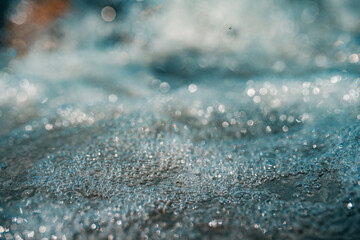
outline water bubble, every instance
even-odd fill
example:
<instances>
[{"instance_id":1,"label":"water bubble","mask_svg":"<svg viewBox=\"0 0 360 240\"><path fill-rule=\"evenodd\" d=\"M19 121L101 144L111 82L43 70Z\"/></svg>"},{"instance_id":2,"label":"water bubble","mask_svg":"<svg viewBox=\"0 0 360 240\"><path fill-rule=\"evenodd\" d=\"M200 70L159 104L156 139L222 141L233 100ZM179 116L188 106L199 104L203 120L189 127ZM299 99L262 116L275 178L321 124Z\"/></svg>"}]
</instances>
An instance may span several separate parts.
<instances>
[{"instance_id":1,"label":"water bubble","mask_svg":"<svg viewBox=\"0 0 360 240\"><path fill-rule=\"evenodd\" d=\"M165 93L169 91L170 90L170 86L167 82L163 82L159 85L161 86L159 87L161 92Z\"/></svg>"},{"instance_id":2,"label":"water bubble","mask_svg":"<svg viewBox=\"0 0 360 240\"><path fill-rule=\"evenodd\" d=\"M255 96L253 99L254 102L256 103L260 103L261 101L261 97L259 96Z\"/></svg>"},{"instance_id":3,"label":"water bubble","mask_svg":"<svg viewBox=\"0 0 360 240\"><path fill-rule=\"evenodd\" d=\"M39 229L40 234L41 233L45 233L46 231L46 227L44 226L40 226Z\"/></svg>"},{"instance_id":4,"label":"water bubble","mask_svg":"<svg viewBox=\"0 0 360 240\"><path fill-rule=\"evenodd\" d=\"M94 223L91 224L91 229L93 229L93 230L97 228L97 225Z\"/></svg>"},{"instance_id":5,"label":"water bubble","mask_svg":"<svg viewBox=\"0 0 360 240\"><path fill-rule=\"evenodd\" d=\"M229 125L229 123L225 121L222 123L222 127L227 128Z\"/></svg>"},{"instance_id":6,"label":"water bubble","mask_svg":"<svg viewBox=\"0 0 360 240\"><path fill-rule=\"evenodd\" d=\"M272 130L270 126L266 126L266 132L268 133L272 132Z\"/></svg>"},{"instance_id":7,"label":"water bubble","mask_svg":"<svg viewBox=\"0 0 360 240\"><path fill-rule=\"evenodd\" d=\"M195 93L197 90L197 85L193 84L190 84L188 87L188 91L191 93Z\"/></svg>"},{"instance_id":8,"label":"water bubble","mask_svg":"<svg viewBox=\"0 0 360 240\"><path fill-rule=\"evenodd\" d=\"M358 63L359 62L359 58L358 54L351 54L349 57L349 62L352 63Z\"/></svg>"},{"instance_id":9,"label":"water bubble","mask_svg":"<svg viewBox=\"0 0 360 240\"><path fill-rule=\"evenodd\" d=\"M48 132L49 131L53 129L53 125L48 123L49 124L45 124L45 128Z\"/></svg>"},{"instance_id":10,"label":"water bubble","mask_svg":"<svg viewBox=\"0 0 360 240\"><path fill-rule=\"evenodd\" d=\"M256 92L255 89L251 88L247 90L247 94L249 97L253 97L254 96Z\"/></svg>"},{"instance_id":11,"label":"water bubble","mask_svg":"<svg viewBox=\"0 0 360 240\"><path fill-rule=\"evenodd\" d=\"M109 6L104 7L101 11L101 17L102 17L104 21L109 22L110 22L114 21L116 17L116 13L115 9Z\"/></svg>"},{"instance_id":12,"label":"water bubble","mask_svg":"<svg viewBox=\"0 0 360 240\"><path fill-rule=\"evenodd\" d=\"M290 129L288 127L284 125L282 128L283 131L286 132Z\"/></svg>"},{"instance_id":13,"label":"water bubble","mask_svg":"<svg viewBox=\"0 0 360 240\"><path fill-rule=\"evenodd\" d=\"M218 107L219 112L224 113L226 111L225 106L226 105L220 104Z\"/></svg>"},{"instance_id":14,"label":"water bubble","mask_svg":"<svg viewBox=\"0 0 360 240\"><path fill-rule=\"evenodd\" d=\"M266 95L268 91L267 88L260 88L259 93L262 95Z\"/></svg>"}]
</instances>

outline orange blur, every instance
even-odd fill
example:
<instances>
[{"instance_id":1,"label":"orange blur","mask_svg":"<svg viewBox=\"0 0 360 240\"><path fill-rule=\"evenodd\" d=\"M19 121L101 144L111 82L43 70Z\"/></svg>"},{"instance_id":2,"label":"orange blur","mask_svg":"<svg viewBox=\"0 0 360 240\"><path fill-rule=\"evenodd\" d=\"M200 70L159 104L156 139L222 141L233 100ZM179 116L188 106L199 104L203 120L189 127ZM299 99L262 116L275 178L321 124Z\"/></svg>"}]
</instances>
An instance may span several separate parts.
<instances>
[{"instance_id":1,"label":"orange blur","mask_svg":"<svg viewBox=\"0 0 360 240\"><path fill-rule=\"evenodd\" d=\"M20 2L16 9L14 17L15 21L10 18L7 24L7 35L6 40L8 47L13 47L16 51L16 55L19 56L26 54L29 48L35 40L38 35L43 32L52 28L52 23L58 19L63 16L68 12L70 8L70 4L69 0L33 0L28 3L24 2Z\"/></svg>"}]
</instances>

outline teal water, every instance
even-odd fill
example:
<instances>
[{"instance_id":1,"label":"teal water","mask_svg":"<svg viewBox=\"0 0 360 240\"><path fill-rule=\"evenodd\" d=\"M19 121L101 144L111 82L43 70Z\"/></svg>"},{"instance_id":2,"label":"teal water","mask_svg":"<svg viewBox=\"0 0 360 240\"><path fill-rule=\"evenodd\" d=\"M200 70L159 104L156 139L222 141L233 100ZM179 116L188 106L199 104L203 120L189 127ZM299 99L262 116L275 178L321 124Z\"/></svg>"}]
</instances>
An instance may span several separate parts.
<instances>
[{"instance_id":1,"label":"teal water","mask_svg":"<svg viewBox=\"0 0 360 240\"><path fill-rule=\"evenodd\" d=\"M42 49L42 44L50 39L53 33L44 33L25 58L13 58L0 74L0 239L130 239L356 239L360 237L360 180L359 176L360 136L359 18L355 13L359 5L348 1L310 2L298 3L263 1L255 8L251 1L222 3L201 1L197 3L176 1L163 5L158 12L153 9L160 3L155 1L145 6L134 5L123 19L109 23L102 21L99 11L88 9L88 14L78 15L74 12L55 24L64 35L56 40L57 48L50 51ZM146 15L143 9L150 6L152 12Z\"/></svg>"}]
</instances>

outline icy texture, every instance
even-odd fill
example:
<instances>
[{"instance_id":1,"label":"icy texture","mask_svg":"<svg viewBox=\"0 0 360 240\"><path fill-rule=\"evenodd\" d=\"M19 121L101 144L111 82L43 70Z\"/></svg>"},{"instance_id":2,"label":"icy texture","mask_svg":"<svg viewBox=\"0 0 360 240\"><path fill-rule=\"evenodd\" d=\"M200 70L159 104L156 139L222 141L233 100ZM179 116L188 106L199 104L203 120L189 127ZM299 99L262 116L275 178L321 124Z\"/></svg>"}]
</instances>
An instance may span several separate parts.
<instances>
[{"instance_id":1,"label":"icy texture","mask_svg":"<svg viewBox=\"0 0 360 240\"><path fill-rule=\"evenodd\" d=\"M150 33L158 36L159 42L150 42L149 50L164 46L159 59L139 46L139 37L127 45L107 47L107 33L116 32L119 26L107 25L102 36L87 39L85 46L74 46L68 38L78 30L86 31L85 25L94 23L91 13L70 26L71 15L60 24L68 34L57 52L44 52L35 47L26 58L14 60L10 63L11 71L4 69L0 79L0 235L5 238L64 239L225 239L283 239L336 238L355 239L360 237L360 107L359 96L360 92L359 63L339 62L331 57L334 46L314 62L291 64L301 53L316 58L311 50L303 50L296 45L268 42L259 56L248 55L256 50L249 45L256 38L266 37L272 29L281 41L296 33L282 32L284 21L275 13L274 28L267 29L264 25L266 18L260 18L256 28L262 33L257 35L233 13L225 25L231 24L233 30L242 27L249 33L243 46L237 45L216 49L224 43L215 41L206 46L198 43L202 33L194 23L190 39L185 39L175 46L174 39L183 39L179 36L166 35L172 31L160 27L164 19L177 20L173 13L186 14L189 7L176 0L149 23ZM344 50L350 52L360 48L348 23L338 22L338 31L346 32L349 44ZM313 45L321 46L325 38L311 31L323 26L321 20L307 32L310 36L319 38ZM251 9L253 1L244 1L240 4L220 6L226 9ZM270 1L262 1L254 15L259 15L275 4ZM196 15L211 16L219 7L216 3ZM299 11L304 23L314 21L310 13ZM213 67L203 62L211 55L219 56ZM338 9L337 14L352 14L352 9L346 6ZM211 31L215 26L206 20L205 33L218 34ZM338 40L337 34L327 29L331 44ZM282 48L291 48L283 52L299 51L288 57L278 52ZM193 58L182 54L195 48L199 48ZM237 62L235 66L228 68L222 58ZM135 7L129 13L129 23L138 11ZM240 72L235 69L247 69L256 76L248 77L249 72ZM284 72L273 78L267 71ZM280 59L275 67L266 63L275 59ZM336 1L329 1L331 9L337 9ZM178 68L179 61L188 65ZM291 11L290 18L295 18L296 14ZM329 66L323 66L325 57ZM277 10L285 13L286 7ZM197 20L185 18L190 23ZM289 68L284 68L284 63L290 64Z\"/></svg>"},{"instance_id":2,"label":"icy texture","mask_svg":"<svg viewBox=\"0 0 360 240\"><path fill-rule=\"evenodd\" d=\"M135 238L147 236L151 238L225 236L231 238L242 236L252 238L261 235L286 238L293 236L304 238L308 236L353 236L358 234L359 214L359 115L358 100L360 79L344 75L338 83L331 83L331 75L320 75L305 82L295 79L265 81L258 79L246 83L233 80L199 84L196 93L189 93L187 85L160 95L156 89L146 97L117 99L123 107L120 112L117 104L106 104L108 112L120 114L113 120L91 120L97 104L87 113L68 107L62 112L46 115L49 120L45 125L41 120L30 121L33 130L27 131L27 125L19 127L10 134L2 148L2 220L7 228L15 225L13 232L35 231L38 235L40 226L46 226L45 236L84 237L88 235L98 238L106 237L110 234L119 237ZM352 91L354 96L346 102L343 96ZM267 95L258 94L259 89L267 89ZM254 103L254 97L262 95L259 103ZM45 130L47 124L54 126L51 130ZM249 97L252 88L256 93L253 97ZM62 126L68 121L70 126ZM90 92L91 88L83 91Z\"/></svg>"}]
</instances>

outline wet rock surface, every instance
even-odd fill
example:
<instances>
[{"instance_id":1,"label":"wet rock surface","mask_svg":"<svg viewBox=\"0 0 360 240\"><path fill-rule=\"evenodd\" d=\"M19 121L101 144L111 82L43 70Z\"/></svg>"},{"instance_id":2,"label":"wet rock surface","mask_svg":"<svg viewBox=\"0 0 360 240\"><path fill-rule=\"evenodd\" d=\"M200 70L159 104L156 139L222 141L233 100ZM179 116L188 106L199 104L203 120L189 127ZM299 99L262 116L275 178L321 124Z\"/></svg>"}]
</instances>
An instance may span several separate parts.
<instances>
[{"instance_id":1,"label":"wet rock surface","mask_svg":"<svg viewBox=\"0 0 360 240\"><path fill-rule=\"evenodd\" d=\"M1 157L1 219L3 227L9 229L7 233L36 234L33 236L65 236L71 238L107 238L111 235L121 238L200 238L250 238L277 237L281 238L348 237L358 236L359 210L359 184L358 173L359 139L359 117L358 98L348 101L343 100L343 95L350 90L359 91L359 79L349 75L342 75L341 85L335 87L331 80L332 75L322 74L316 77L316 83L309 77L305 85L301 80L285 81L280 80L270 84L267 80L245 81L231 80L228 87L221 82L213 82L216 87L198 84L196 93L190 93L187 85L159 95L158 90L151 90L147 97L117 99L116 103L107 105L108 109L100 109L111 114L118 109L120 103L123 107L115 119L87 120L102 102L96 103L88 112L67 108L70 113L62 117L56 112L47 114L48 123L39 119L13 130L9 136L2 138ZM304 89L311 89L308 100L304 101ZM261 102L253 102L257 94L262 97ZM264 95L258 93L266 87L268 94ZM319 94L312 93L315 88L319 89ZM275 100L281 103L271 105Z\"/></svg>"}]
</instances>

